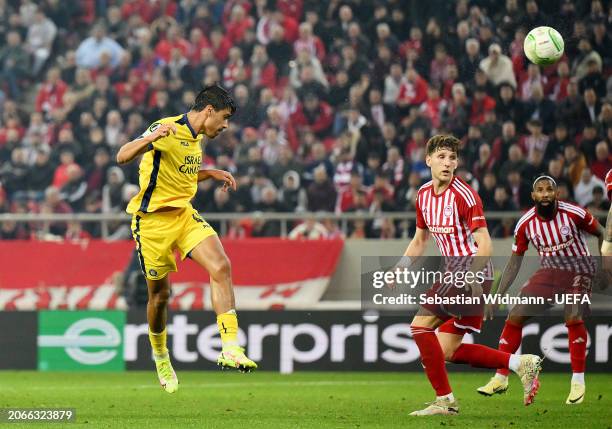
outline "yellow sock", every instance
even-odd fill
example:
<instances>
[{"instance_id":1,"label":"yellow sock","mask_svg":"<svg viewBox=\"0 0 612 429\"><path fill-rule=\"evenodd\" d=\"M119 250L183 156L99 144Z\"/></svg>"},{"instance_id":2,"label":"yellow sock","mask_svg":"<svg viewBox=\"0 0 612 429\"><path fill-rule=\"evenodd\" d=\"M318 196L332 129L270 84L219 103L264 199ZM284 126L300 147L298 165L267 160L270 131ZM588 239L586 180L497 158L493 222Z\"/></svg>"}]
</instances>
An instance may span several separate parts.
<instances>
[{"instance_id":1,"label":"yellow sock","mask_svg":"<svg viewBox=\"0 0 612 429\"><path fill-rule=\"evenodd\" d=\"M165 358L168 356L167 341L167 332L165 328L161 333L154 333L149 330L149 337L153 352L155 358Z\"/></svg>"},{"instance_id":2,"label":"yellow sock","mask_svg":"<svg viewBox=\"0 0 612 429\"><path fill-rule=\"evenodd\" d=\"M217 323L219 331L221 336L223 348L238 345L237 337L238 327L237 316L235 311L233 309L225 313L217 315Z\"/></svg>"}]
</instances>

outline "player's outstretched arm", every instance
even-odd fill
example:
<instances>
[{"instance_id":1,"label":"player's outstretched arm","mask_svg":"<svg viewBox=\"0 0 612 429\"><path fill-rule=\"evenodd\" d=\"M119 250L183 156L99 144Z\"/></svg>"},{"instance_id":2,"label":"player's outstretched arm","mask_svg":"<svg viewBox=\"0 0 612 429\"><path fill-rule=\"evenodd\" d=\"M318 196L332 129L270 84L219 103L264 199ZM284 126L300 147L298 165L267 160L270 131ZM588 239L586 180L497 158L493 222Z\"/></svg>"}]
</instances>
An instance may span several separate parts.
<instances>
[{"instance_id":1,"label":"player's outstretched arm","mask_svg":"<svg viewBox=\"0 0 612 429\"><path fill-rule=\"evenodd\" d=\"M511 257L504 269L496 294L501 295L506 293L515 280L522 265L524 255L512 253ZM496 304L487 304L485 307L484 320L492 319L497 306Z\"/></svg>"},{"instance_id":2,"label":"player's outstretched arm","mask_svg":"<svg viewBox=\"0 0 612 429\"><path fill-rule=\"evenodd\" d=\"M223 181L223 190L227 191L230 189L236 190L237 186L236 181L232 174L228 172L223 170L213 169L205 169L199 171L198 176L198 182L203 181L209 179L213 179L219 181Z\"/></svg>"},{"instance_id":3,"label":"player's outstretched arm","mask_svg":"<svg viewBox=\"0 0 612 429\"><path fill-rule=\"evenodd\" d=\"M417 227L413 238L409 244L403 255L413 259L422 256L425 250L430 233L427 229Z\"/></svg>"},{"instance_id":4,"label":"player's outstretched arm","mask_svg":"<svg viewBox=\"0 0 612 429\"><path fill-rule=\"evenodd\" d=\"M470 270L473 273L482 272L489 264L492 253L492 241L487 228L484 226L473 231L473 236L478 248L477 252L471 265ZM475 282L469 285L469 286L472 291L472 296L481 296L483 292L481 284Z\"/></svg>"},{"instance_id":5,"label":"player's outstretched arm","mask_svg":"<svg viewBox=\"0 0 612 429\"><path fill-rule=\"evenodd\" d=\"M603 235L603 241L600 243L601 247L601 252L602 256L612 257L612 204L611 204L607 218L605 232Z\"/></svg>"},{"instance_id":6,"label":"player's outstretched arm","mask_svg":"<svg viewBox=\"0 0 612 429\"><path fill-rule=\"evenodd\" d=\"M489 259L492 254L492 241L487 228L483 227L474 230L473 235L475 241L478 247L477 253L474 255L474 259L469 270L475 273L482 271L489 263Z\"/></svg>"},{"instance_id":7,"label":"player's outstretched arm","mask_svg":"<svg viewBox=\"0 0 612 429\"><path fill-rule=\"evenodd\" d=\"M482 227L473 231L473 236L476 243L478 247L478 250L475 256L478 257L488 257L492 256L493 247L492 246L492 241L487 228L486 227ZM483 266L483 268L486 264L486 261Z\"/></svg>"},{"instance_id":8,"label":"player's outstretched arm","mask_svg":"<svg viewBox=\"0 0 612 429\"><path fill-rule=\"evenodd\" d=\"M524 255L521 255L513 253L510 259L505 267L498 287L496 293L500 295L506 293L509 288L515 280L522 265Z\"/></svg>"},{"instance_id":9,"label":"player's outstretched arm","mask_svg":"<svg viewBox=\"0 0 612 429\"><path fill-rule=\"evenodd\" d=\"M607 288L609 284L612 284L612 215L612 206L611 204L607 218L605 233L603 235L603 239L601 243L601 249L602 261L604 277L603 289Z\"/></svg>"},{"instance_id":10,"label":"player's outstretched arm","mask_svg":"<svg viewBox=\"0 0 612 429\"><path fill-rule=\"evenodd\" d=\"M429 230L417 227L416 228L415 235L407 247L400 261L389 271L393 272L397 269L400 269L414 267L417 259L418 258L423 255L430 235ZM390 289L395 289L395 284L394 282L387 285Z\"/></svg>"},{"instance_id":11,"label":"player's outstretched arm","mask_svg":"<svg viewBox=\"0 0 612 429\"><path fill-rule=\"evenodd\" d=\"M140 155L144 153L149 149L149 145L161 138L168 136L171 132L175 135L177 130L175 124L160 124L155 130L127 143L120 148L117 154L116 160L118 164L123 164L128 163Z\"/></svg>"},{"instance_id":12,"label":"player's outstretched arm","mask_svg":"<svg viewBox=\"0 0 612 429\"><path fill-rule=\"evenodd\" d=\"M600 250L604 248L603 244L605 240L606 232L602 226L600 225L599 224L597 230L594 235L598 238L598 249ZM600 253L603 255L603 252Z\"/></svg>"}]
</instances>

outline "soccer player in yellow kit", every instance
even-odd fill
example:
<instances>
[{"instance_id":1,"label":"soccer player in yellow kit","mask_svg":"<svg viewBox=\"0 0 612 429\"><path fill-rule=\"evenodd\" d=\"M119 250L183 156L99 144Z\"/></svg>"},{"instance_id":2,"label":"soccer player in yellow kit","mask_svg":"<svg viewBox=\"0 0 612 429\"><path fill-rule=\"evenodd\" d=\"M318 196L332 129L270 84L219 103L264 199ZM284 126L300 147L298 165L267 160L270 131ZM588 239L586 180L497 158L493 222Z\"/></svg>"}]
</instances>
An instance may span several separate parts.
<instances>
[{"instance_id":1,"label":"soccer player in yellow kit","mask_svg":"<svg viewBox=\"0 0 612 429\"><path fill-rule=\"evenodd\" d=\"M232 282L230 262L215 231L191 205L199 181L210 179L222 181L225 190L236 189L236 181L228 171L201 168L203 137L214 138L227 128L229 119L236 110L234 101L223 88L215 85L204 88L197 96L189 112L156 121L140 136L122 146L117 155L117 162L123 165L143 154L139 169L140 191L129 203L126 211L133 215L132 229L142 269L148 285L147 317L149 325L149 335L160 383L167 392L172 393L178 391L178 380L171 364L166 343L167 304L170 294L169 273L177 271L173 250L178 249L182 259L188 256L210 273L212 307L217 315L217 321L222 341L222 350L216 363L224 368L234 368L247 373L258 366L245 355L237 340L238 326Z\"/></svg>"}]
</instances>

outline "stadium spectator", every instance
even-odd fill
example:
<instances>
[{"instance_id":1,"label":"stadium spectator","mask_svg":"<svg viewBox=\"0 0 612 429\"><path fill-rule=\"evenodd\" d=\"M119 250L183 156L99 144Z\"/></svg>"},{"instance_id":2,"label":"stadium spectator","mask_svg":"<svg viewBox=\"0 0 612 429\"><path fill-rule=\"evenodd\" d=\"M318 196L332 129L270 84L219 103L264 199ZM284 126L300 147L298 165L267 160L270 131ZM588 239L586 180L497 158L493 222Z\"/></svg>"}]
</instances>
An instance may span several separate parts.
<instances>
[{"instance_id":1,"label":"stadium spectator","mask_svg":"<svg viewBox=\"0 0 612 429\"><path fill-rule=\"evenodd\" d=\"M564 150L564 174L574 188L577 185L581 178L583 172L587 165L586 158L583 153L581 153L575 145L567 145Z\"/></svg>"},{"instance_id":2,"label":"stadium spectator","mask_svg":"<svg viewBox=\"0 0 612 429\"><path fill-rule=\"evenodd\" d=\"M591 165L591 169L594 175L600 179L604 180L607 173L612 167L612 156L610 153L610 147L608 141L601 141L596 145L595 149L596 157L595 161Z\"/></svg>"},{"instance_id":3,"label":"stadium spectator","mask_svg":"<svg viewBox=\"0 0 612 429\"><path fill-rule=\"evenodd\" d=\"M102 193L116 148L124 141L141 135L152 120L189 107L198 86L218 82L231 89L239 109L224 136L207 147L204 163L234 170L240 187L231 197L237 211L248 211L261 202L262 190L273 184L279 191L279 200L293 210L312 206L299 195L314 196L314 205L325 199L317 187L341 194L348 180L333 181L334 173L347 178L356 164L364 185L372 186L381 168L396 188L393 199L397 207L410 210L409 194L427 179L421 144L436 132L451 132L467 142L459 160L480 184L504 183L510 170L519 170L524 177L549 170L570 198L585 167L601 179L610 165L610 146L612 139L612 80L607 17L599 1L585 7L566 0L555 10L534 0L479 3L457 1L452 16L445 17L444 8L430 7L408 12L387 1L363 9L354 3L332 2L323 8L308 2L280 0L215 2L208 6L194 2L155 2L128 0L76 10L74 2L8 2L2 33L7 43L0 50L0 72L5 79L0 87L0 180L6 196L8 210L35 210L50 182L65 186L69 165L78 166L88 187L79 211L94 213L102 208ZM523 43L527 30L540 24L554 25L565 37L565 57L554 67L538 67L525 61ZM353 236L401 234L382 221L351 224ZM122 167L125 187L137 184L137 166ZM203 185L197 200L202 207L214 199L214 191ZM251 224L236 222L232 227L237 235L250 235ZM312 188L315 168L322 166L327 178ZM356 210L369 210L374 196L362 204L358 191ZM319 205L333 212L339 197ZM46 75L39 85L29 85L36 76ZM77 237L84 232L73 225L70 234ZM101 233L86 225L87 232L94 237ZM256 222L255 234L261 233L264 223ZM532 128L537 121L542 125L540 133ZM504 223L501 234L508 234L508 224Z\"/></svg>"},{"instance_id":4,"label":"stadium spectator","mask_svg":"<svg viewBox=\"0 0 612 429\"><path fill-rule=\"evenodd\" d=\"M497 167L495 158L493 158L490 145L486 143L484 143L479 146L478 151L478 159L474 162L472 170L471 170L478 181L481 182L486 174L494 171Z\"/></svg>"},{"instance_id":5,"label":"stadium spectator","mask_svg":"<svg viewBox=\"0 0 612 429\"><path fill-rule=\"evenodd\" d=\"M544 170L545 172L546 163L544 157L544 152L539 149L533 149L530 153L526 160L527 164L522 174L527 180L534 179L541 175Z\"/></svg>"},{"instance_id":6,"label":"stadium spectator","mask_svg":"<svg viewBox=\"0 0 612 429\"><path fill-rule=\"evenodd\" d=\"M502 54L500 44L494 43L489 46L488 51L489 55L480 62L479 66L485 73L490 81L496 86L497 86L504 82L509 84L515 89L517 85L516 78L514 74L512 61L507 56Z\"/></svg>"},{"instance_id":7,"label":"stadium spectator","mask_svg":"<svg viewBox=\"0 0 612 429\"><path fill-rule=\"evenodd\" d=\"M320 61L324 60L326 53L325 46L319 37L313 34L313 30L312 25L308 22L303 22L299 27L299 38L293 43L295 55L299 55L299 51L305 50L310 53L310 55L315 57Z\"/></svg>"},{"instance_id":8,"label":"stadium spectator","mask_svg":"<svg viewBox=\"0 0 612 429\"><path fill-rule=\"evenodd\" d=\"M31 76L30 69L30 57L27 51L22 45L22 38L18 31L10 31L6 37L6 45L0 51L0 72L8 84L9 93L12 97L17 99L21 97L21 85L20 80L26 79Z\"/></svg>"},{"instance_id":9,"label":"stadium spectator","mask_svg":"<svg viewBox=\"0 0 612 429\"><path fill-rule=\"evenodd\" d=\"M381 131L386 122L394 122L395 118L395 111L394 106L388 104L384 104L381 91L377 88L371 88L368 94L368 98L367 111L365 112L365 116L370 123L376 125ZM439 114L438 110L437 114Z\"/></svg>"},{"instance_id":10,"label":"stadium spectator","mask_svg":"<svg viewBox=\"0 0 612 429\"><path fill-rule=\"evenodd\" d=\"M5 192L11 197L15 194L15 199L19 194L27 178L27 174L29 169L26 158L26 153L24 149L20 147L14 147L10 153L10 161L3 162L0 168L0 181Z\"/></svg>"},{"instance_id":11,"label":"stadium spectator","mask_svg":"<svg viewBox=\"0 0 612 429\"><path fill-rule=\"evenodd\" d=\"M506 186L498 185L494 188L493 199L490 203L490 211L504 212L517 210L517 206L509 194L509 190ZM490 221L488 226L491 232L490 233L492 237L500 238L509 236L511 232L506 230L506 225L501 221L496 219Z\"/></svg>"},{"instance_id":12,"label":"stadium spectator","mask_svg":"<svg viewBox=\"0 0 612 429\"><path fill-rule=\"evenodd\" d=\"M531 195L531 189L528 183L526 182L527 178L523 178L519 170L512 170L508 172L507 179L507 183L510 199L513 205L521 210L528 208L532 204Z\"/></svg>"},{"instance_id":13,"label":"stadium spectator","mask_svg":"<svg viewBox=\"0 0 612 429\"><path fill-rule=\"evenodd\" d=\"M87 185L83 177L83 173L80 167L75 164L70 164L66 170L67 176L67 180L60 190L60 198L69 204L73 212L80 212L84 210L84 203L87 189Z\"/></svg>"},{"instance_id":14,"label":"stadium spectator","mask_svg":"<svg viewBox=\"0 0 612 429\"><path fill-rule=\"evenodd\" d=\"M459 76L461 82L468 82L475 74L480 65L482 58L480 51L480 44L478 40L474 38L466 39L465 46L465 54L461 55L461 59L459 65Z\"/></svg>"},{"instance_id":15,"label":"stadium spectator","mask_svg":"<svg viewBox=\"0 0 612 429\"><path fill-rule=\"evenodd\" d=\"M595 124L597 121L601 111L601 104L594 89L592 88L586 88L583 93L583 100L580 112L580 122L582 126Z\"/></svg>"},{"instance_id":16,"label":"stadium spectator","mask_svg":"<svg viewBox=\"0 0 612 429\"><path fill-rule=\"evenodd\" d=\"M277 87L278 69L276 65L271 61L265 47L262 45L258 44L253 47L253 51L250 60L250 67L248 70L248 75L250 75L250 80L251 86L255 89L257 89L265 87L274 89Z\"/></svg>"},{"instance_id":17,"label":"stadium spectator","mask_svg":"<svg viewBox=\"0 0 612 429\"><path fill-rule=\"evenodd\" d=\"M310 92L317 94L320 98L327 93L328 82L320 62L317 57L311 54L306 48L302 48L298 53L296 61L290 64L290 68L289 79L292 86L295 90L303 94Z\"/></svg>"},{"instance_id":18,"label":"stadium spectator","mask_svg":"<svg viewBox=\"0 0 612 429\"><path fill-rule=\"evenodd\" d=\"M362 176L360 172L356 170L352 170L350 174L350 180L349 185L344 188L341 192L338 199L338 205L336 211L339 212L346 212L350 208L354 206L355 197L359 193L367 193L368 189L363 185L362 180Z\"/></svg>"},{"instance_id":19,"label":"stadium spectator","mask_svg":"<svg viewBox=\"0 0 612 429\"><path fill-rule=\"evenodd\" d=\"M367 72L368 68L368 64L366 62L361 56L363 54L360 50L359 53L354 46L350 44L348 44L342 47L340 64L347 72L351 85L357 83L362 76L362 74Z\"/></svg>"},{"instance_id":20,"label":"stadium spectator","mask_svg":"<svg viewBox=\"0 0 612 429\"><path fill-rule=\"evenodd\" d=\"M328 177L325 167L321 165L314 169L313 174L314 181L310 185L307 192L308 202L308 211L333 211L336 203L336 198L337 192L332 182Z\"/></svg>"},{"instance_id":21,"label":"stadium spectator","mask_svg":"<svg viewBox=\"0 0 612 429\"><path fill-rule=\"evenodd\" d=\"M414 68L408 68L400 86L397 103L401 116L405 116L408 111L408 108L412 106L418 106L426 100L428 84L418 73Z\"/></svg>"},{"instance_id":22,"label":"stadium spectator","mask_svg":"<svg viewBox=\"0 0 612 429\"><path fill-rule=\"evenodd\" d=\"M300 239L320 239L327 238L328 232L324 225L312 218L307 218L306 220L297 226L289 232L288 238L293 240Z\"/></svg>"},{"instance_id":23,"label":"stadium spectator","mask_svg":"<svg viewBox=\"0 0 612 429\"><path fill-rule=\"evenodd\" d=\"M589 62L593 61L598 69L601 69L603 62L600 54L593 49L590 39L588 37L580 38L578 45L579 53L572 65L572 71L574 76L579 80L583 79L588 74L589 68Z\"/></svg>"},{"instance_id":24,"label":"stadium spectator","mask_svg":"<svg viewBox=\"0 0 612 429\"><path fill-rule=\"evenodd\" d=\"M574 134L578 131L580 131L582 127L580 117L581 115L582 99L578 90L577 78L573 77L569 81L567 87L567 97L557 104L556 118L558 123L563 123L567 125L570 131Z\"/></svg>"},{"instance_id":25,"label":"stadium spectator","mask_svg":"<svg viewBox=\"0 0 612 429\"><path fill-rule=\"evenodd\" d=\"M305 210L306 202L306 193L300 186L300 176L296 171L290 170L283 175L282 181L282 185L279 191L279 200L288 211L295 212L302 212Z\"/></svg>"},{"instance_id":26,"label":"stadium spectator","mask_svg":"<svg viewBox=\"0 0 612 429\"><path fill-rule=\"evenodd\" d=\"M265 186L261 192L261 201L255 205L255 210L264 213L280 213L288 211L288 209L282 202L278 200L278 192L274 186ZM263 237L277 237L281 235L281 228L280 221L273 221L269 220L262 223L258 229L254 232L254 236Z\"/></svg>"},{"instance_id":27,"label":"stadium spectator","mask_svg":"<svg viewBox=\"0 0 612 429\"><path fill-rule=\"evenodd\" d=\"M470 100L467 97L465 87L462 83L457 83L452 86L452 99L443 110L441 119L444 126L447 129L454 135L459 138L463 138L467 131L471 106Z\"/></svg>"},{"instance_id":28,"label":"stadium spectator","mask_svg":"<svg viewBox=\"0 0 612 429\"><path fill-rule=\"evenodd\" d=\"M576 144L580 144L579 145L580 152L586 156L588 162L595 158L595 146L600 140L597 134L597 127L593 124L586 124L583 129L582 134L577 136L576 140Z\"/></svg>"},{"instance_id":29,"label":"stadium spectator","mask_svg":"<svg viewBox=\"0 0 612 429\"><path fill-rule=\"evenodd\" d=\"M304 96L304 103L299 103L296 111L291 117L292 122L299 132L311 131L319 138L327 137L331 127L333 119L333 112L331 106L322 100L314 93L309 93Z\"/></svg>"},{"instance_id":30,"label":"stadium spectator","mask_svg":"<svg viewBox=\"0 0 612 429\"><path fill-rule=\"evenodd\" d=\"M387 161L383 164L382 169L383 172L388 175L392 178L393 184L398 184L402 181L407 169L404 159L401 155L400 150L396 147L390 147L387 152Z\"/></svg>"},{"instance_id":31,"label":"stadium spectator","mask_svg":"<svg viewBox=\"0 0 612 429\"><path fill-rule=\"evenodd\" d=\"M572 143L569 137L568 128L566 124L562 122L556 124L554 132L546 148L546 151L544 156L546 161L550 160L550 159L563 157L565 147Z\"/></svg>"},{"instance_id":32,"label":"stadium spectator","mask_svg":"<svg viewBox=\"0 0 612 429\"><path fill-rule=\"evenodd\" d=\"M103 187L102 192L102 213L114 213L121 212L123 209L122 205L123 201L123 191L125 184L125 176L122 170L118 167L110 167L107 172L106 183Z\"/></svg>"},{"instance_id":33,"label":"stadium spectator","mask_svg":"<svg viewBox=\"0 0 612 429\"><path fill-rule=\"evenodd\" d=\"M570 80L570 72L568 64L566 61L560 61L557 67L557 74L550 77L547 85L545 89L545 93L549 94L549 97L551 100L556 102L562 100L567 97L567 88L569 84Z\"/></svg>"},{"instance_id":34,"label":"stadium spectator","mask_svg":"<svg viewBox=\"0 0 612 429\"><path fill-rule=\"evenodd\" d=\"M541 84L534 84L531 89L531 98L526 102L525 109L525 119L535 119L540 121L542 125L544 134L548 134L553 130L555 122L554 120L555 110L555 106L552 101L544 97L543 89Z\"/></svg>"},{"instance_id":35,"label":"stadium spectator","mask_svg":"<svg viewBox=\"0 0 612 429\"><path fill-rule=\"evenodd\" d=\"M66 214L74 212L66 202L61 199L60 191L56 187L52 186L45 189L45 197L40 209L40 214ZM46 223L44 227L45 232L47 232L55 236L63 237L68 229L68 225L67 222L61 221L53 221L55 222Z\"/></svg>"},{"instance_id":36,"label":"stadium spectator","mask_svg":"<svg viewBox=\"0 0 612 429\"><path fill-rule=\"evenodd\" d=\"M478 193L484 205L488 207L494 203L495 190L497 185L497 179L495 173L491 172L486 172L481 182L483 184L479 189Z\"/></svg>"},{"instance_id":37,"label":"stadium spectator","mask_svg":"<svg viewBox=\"0 0 612 429\"><path fill-rule=\"evenodd\" d=\"M541 152L546 152L550 138L542 132L543 128L542 122L534 118L527 123L527 128L530 134L521 139L520 143L525 156L530 157L533 151L537 150Z\"/></svg>"},{"instance_id":38,"label":"stadium spectator","mask_svg":"<svg viewBox=\"0 0 612 429\"><path fill-rule=\"evenodd\" d=\"M29 52L33 55L32 76L37 76L40 71L49 57L57 34L57 28L53 21L49 19L41 8L37 8L32 20L28 27L27 37L25 43Z\"/></svg>"},{"instance_id":39,"label":"stadium spectator","mask_svg":"<svg viewBox=\"0 0 612 429\"><path fill-rule=\"evenodd\" d=\"M524 76L519 85L519 94L521 99L526 102L531 99L533 94L533 90L536 85L541 87L543 89L547 87L548 81L547 77L541 74L540 67L534 64L528 64L527 72Z\"/></svg>"},{"instance_id":40,"label":"stadium spectator","mask_svg":"<svg viewBox=\"0 0 612 429\"><path fill-rule=\"evenodd\" d=\"M33 165L31 165L27 174L27 190L32 193L32 198L36 201L41 201L46 188L51 185L54 171L54 167L50 159L50 148L46 145L41 145L36 150L35 160Z\"/></svg>"},{"instance_id":41,"label":"stadium spectator","mask_svg":"<svg viewBox=\"0 0 612 429\"><path fill-rule=\"evenodd\" d=\"M103 56L108 55L108 64L112 67L116 67L119 63L121 57L123 53L123 49L117 42L106 35L106 26L102 23L98 23L92 30L92 35L81 42L76 51L76 64L80 67L88 69L95 69L104 64Z\"/></svg>"},{"instance_id":42,"label":"stadium spectator","mask_svg":"<svg viewBox=\"0 0 612 429\"><path fill-rule=\"evenodd\" d=\"M285 32L282 26L277 23L272 24L271 37L268 43L260 40L266 47L268 56L275 65L281 76L287 76L289 69L289 62L293 56L292 52L293 50L291 45L285 39Z\"/></svg>"},{"instance_id":43,"label":"stadium spectator","mask_svg":"<svg viewBox=\"0 0 612 429\"><path fill-rule=\"evenodd\" d=\"M592 201L587 206L587 210L592 211L599 210L604 211L609 208L610 202L604 195L604 190L600 187L594 187L592 194ZM597 219L601 222L607 219Z\"/></svg>"},{"instance_id":44,"label":"stadium spectator","mask_svg":"<svg viewBox=\"0 0 612 429\"><path fill-rule=\"evenodd\" d=\"M232 7L229 21L225 28L226 32L226 36L233 45L237 44L243 40L247 31L255 26L253 18L246 13L245 8L241 5L237 4Z\"/></svg>"},{"instance_id":45,"label":"stadium spectator","mask_svg":"<svg viewBox=\"0 0 612 429\"><path fill-rule=\"evenodd\" d=\"M601 66L594 60L592 59L587 62L587 73L583 78L579 80L579 91L583 93L585 89L589 88L593 88L598 98L602 98L606 96L606 84L605 80L603 76Z\"/></svg>"},{"instance_id":46,"label":"stadium spectator","mask_svg":"<svg viewBox=\"0 0 612 429\"><path fill-rule=\"evenodd\" d=\"M384 82L384 91L383 102L387 104L395 104L398 98L403 79L402 72L402 66L397 63L391 63L389 74L385 77Z\"/></svg>"},{"instance_id":47,"label":"stadium spectator","mask_svg":"<svg viewBox=\"0 0 612 429\"><path fill-rule=\"evenodd\" d=\"M576 202L583 207L587 207L593 200L593 192L596 188L605 189L605 182L594 175L589 167L583 169L580 180L574 188L574 197Z\"/></svg>"},{"instance_id":48,"label":"stadium spectator","mask_svg":"<svg viewBox=\"0 0 612 429\"><path fill-rule=\"evenodd\" d=\"M502 123L501 136L494 140L492 146L492 157L496 159L502 168L508 159L509 154L509 150L512 145L518 144L520 138L517 136L515 123L512 121L506 121Z\"/></svg>"}]
</instances>

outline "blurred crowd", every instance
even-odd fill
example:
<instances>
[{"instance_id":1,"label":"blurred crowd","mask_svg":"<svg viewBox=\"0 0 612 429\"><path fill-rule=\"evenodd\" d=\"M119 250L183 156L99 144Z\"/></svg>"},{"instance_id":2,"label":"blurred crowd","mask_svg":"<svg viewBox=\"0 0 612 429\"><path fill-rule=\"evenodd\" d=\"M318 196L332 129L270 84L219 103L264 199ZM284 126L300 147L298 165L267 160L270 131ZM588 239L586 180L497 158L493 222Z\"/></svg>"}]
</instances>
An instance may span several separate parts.
<instances>
[{"instance_id":1,"label":"blurred crowd","mask_svg":"<svg viewBox=\"0 0 612 429\"><path fill-rule=\"evenodd\" d=\"M413 212L417 188L430 177L423 155L427 138L438 133L452 133L462 140L458 174L479 191L486 211L521 211L531 205L530 184L534 176L545 172L557 180L562 198L592 209L608 209L602 178L612 166L612 2L597 0L454 0L227 0L43 0L0 0L0 213L120 213L137 190L138 163L116 166L114 156L119 146L141 134L156 119L186 112L201 87L217 82L233 93L238 109L228 130L213 141L205 141L204 166L231 170L239 185L238 192L224 193L211 182L202 182L193 205L203 213L254 212L252 219L233 223L227 234L235 237L280 235L279 223L260 221L256 212ZM58 222L49 224L3 222L0 229L0 239L43 237L130 237L129 225L109 223L105 225ZM527 62L521 47L528 30L541 25L554 26L565 38L565 55L558 64L542 68ZM349 222L347 237L397 237L402 229L382 216L373 222ZM322 223L310 221L297 225L291 236L325 237L343 235L332 221ZM514 220L488 222L493 237L511 236Z\"/></svg>"}]
</instances>

